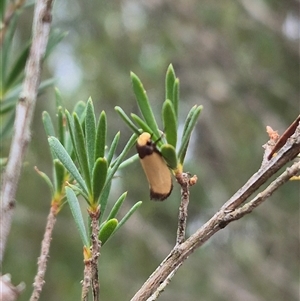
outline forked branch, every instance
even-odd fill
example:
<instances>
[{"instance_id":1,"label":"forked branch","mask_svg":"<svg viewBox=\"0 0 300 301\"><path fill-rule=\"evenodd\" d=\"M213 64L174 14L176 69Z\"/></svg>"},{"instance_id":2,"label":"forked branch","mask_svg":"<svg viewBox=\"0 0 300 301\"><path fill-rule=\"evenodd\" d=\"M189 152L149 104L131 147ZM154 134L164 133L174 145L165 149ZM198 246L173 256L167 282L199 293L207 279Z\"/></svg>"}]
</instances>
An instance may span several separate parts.
<instances>
[{"instance_id":1,"label":"forked branch","mask_svg":"<svg viewBox=\"0 0 300 301\"><path fill-rule=\"evenodd\" d=\"M263 191L245 205L240 207L243 203L273 175L287 163L295 158L300 152L300 124L294 133L287 141L284 147L279 151L277 155L270 160L264 160L260 169L249 179L247 183L230 198L220 209L216 214L184 242L180 244L176 244L169 254L143 285L131 300L132 301L154 300L168 283L170 279L179 267L188 257L192 253L198 248L202 246L207 240L217 232L225 227L232 221L237 220L250 213L259 205L269 197L276 190L285 183L292 177L300 173L300 165L299 161L290 166ZM271 150L267 145L264 158L267 158Z\"/></svg>"}]
</instances>

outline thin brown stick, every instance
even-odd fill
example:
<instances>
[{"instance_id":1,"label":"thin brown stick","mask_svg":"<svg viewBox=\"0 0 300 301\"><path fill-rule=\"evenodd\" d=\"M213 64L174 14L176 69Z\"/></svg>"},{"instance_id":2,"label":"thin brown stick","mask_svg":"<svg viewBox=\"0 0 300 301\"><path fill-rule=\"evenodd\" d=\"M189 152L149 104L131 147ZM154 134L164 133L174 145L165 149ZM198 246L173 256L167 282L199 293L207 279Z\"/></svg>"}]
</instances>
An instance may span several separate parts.
<instances>
[{"instance_id":1,"label":"thin brown stick","mask_svg":"<svg viewBox=\"0 0 300 301\"><path fill-rule=\"evenodd\" d=\"M93 295L93 301L99 301L100 287L98 273L98 259L100 255L100 242L98 238L99 230L99 222L98 222L100 215L100 208L99 206L95 212L88 211L91 218L92 236L91 238L92 242L92 248L91 269L91 279Z\"/></svg>"},{"instance_id":2,"label":"thin brown stick","mask_svg":"<svg viewBox=\"0 0 300 301\"><path fill-rule=\"evenodd\" d=\"M37 0L34 13L32 45L25 69L25 77L22 90L16 110L16 114L14 126L14 131L7 166L2 181L2 188L0 194L0 265L1 265L8 235L9 235L15 203L15 196L21 170L23 160L30 138L30 128L37 97L37 93L40 81L42 63L45 52L50 30L51 18L52 0Z\"/></svg>"},{"instance_id":3,"label":"thin brown stick","mask_svg":"<svg viewBox=\"0 0 300 301\"><path fill-rule=\"evenodd\" d=\"M270 184L264 191L260 193L253 199L241 207L236 209L232 212L228 213L224 218L224 221L229 222L239 219L245 215L250 213L258 206L274 193L273 192L279 188L282 185L300 172L300 160L299 162L295 162L292 166L287 168L285 172L283 173Z\"/></svg>"},{"instance_id":4,"label":"thin brown stick","mask_svg":"<svg viewBox=\"0 0 300 301\"><path fill-rule=\"evenodd\" d=\"M40 294L42 290L43 286L45 282L44 280L47 264L47 260L49 256L49 252L54 226L56 222L57 206L51 206L51 207L47 220L46 230L45 231L44 236L41 247L41 252L40 256L38 260L38 269L33 286L35 288L34 289L31 296L30 301L35 301L39 300Z\"/></svg>"},{"instance_id":5,"label":"thin brown stick","mask_svg":"<svg viewBox=\"0 0 300 301\"><path fill-rule=\"evenodd\" d=\"M294 135L290 138L286 144L271 161L263 165L256 174L254 174L246 184L229 200L225 203L215 215L184 242L175 246L169 254L143 285L130 301L143 301L155 294L159 287L188 257L192 253L201 246L212 236L217 232L225 227L231 222L239 219L250 212L269 197L273 192L286 182L293 176L299 173L300 167L298 163L289 168L280 176L274 181L261 193L255 198L243 207L237 209L243 202L269 178L289 161L296 157L300 152L300 127L299 125Z\"/></svg>"},{"instance_id":6,"label":"thin brown stick","mask_svg":"<svg viewBox=\"0 0 300 301\"><path fill-rule=\"evenodd\" d=\"M88 301L89 287L90 289L91 281L91 257L90 259L84 260L84 277L82 283L82 289L81 300L84 301Z\"/></svg>"},{"instance_id":7,"label":"thin brown stick","mask_svg":"<svg viewBox=\"0 0 300 301\"><path fill-rule=\"evenodd\" d=\"M177 180L181 187L181 201L179 209L178 224L177 234L177 238L176 240L177 244L181 244L185 239L186 225L188 212L189 196L189 178L188 174L184 173L182 173L178 178L177 176Z\"/></svg>"}]
</instances>

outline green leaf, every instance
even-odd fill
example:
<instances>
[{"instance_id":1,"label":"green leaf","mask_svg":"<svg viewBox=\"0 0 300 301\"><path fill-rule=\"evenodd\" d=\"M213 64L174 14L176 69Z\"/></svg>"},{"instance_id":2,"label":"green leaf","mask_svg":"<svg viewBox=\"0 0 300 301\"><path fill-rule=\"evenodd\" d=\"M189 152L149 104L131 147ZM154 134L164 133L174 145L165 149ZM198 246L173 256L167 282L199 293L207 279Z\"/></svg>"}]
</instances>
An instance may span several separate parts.
<instances>
[{"instance_id":1,"label":"green leaf","mask_svg":"<svg viewBox=\"0 0 300 301\"><path fill-rule=\"evenodd\" d=\"M16 29L17 23L20 13L16 13L14 14L13 14L6 32L4 36L4 40L2 44L1 55L1 74L3 77L1 80L1 84L5 82L5 80L4 79L7 73L7 68L8 64L10 61L10 55L15 52L11 51L12 44L15 39L13 39L14 34ZM2 90L4 93L2 94L4 94L8 91L3 86Z\"/></svg>"},{"instance_id":2,"label":"green leaf","mask_svg":"<svg viewBox=\"0 0 300 301\"><path fill-rule=\"evenodd\" d=\"M86 194L85 197L87 197L88 193L87 187L84 181L75 165L72 160L70 156L57 138L53 137L49 137L48 140L50 147L56 155L59 160L61 161L64 166L69 172L77 182L82 189L85 194Z\"/></svg>"},{"instance_id":3,"label":"green leaf","mask_svg":"<svg viewBox=\"0 0 300 301\"><path fill-rule=\"evenodd\" d=\"M46 59L49 55L57 45L68 33L66 32L62 32L58 29L57 28L53 30L51 30L45 53L45 57Z\"/></svg>"},{"instance_id":4,"label":"green leaf","mask_svg":"<svg viewBox=\"0 0 300 301\"><path fill-rule=\"evenodd\" d=\"M67 187L66 188L66 193L68 202L77 227L83 244L84 246L89 247L90 244L84 224L83 217L80 208L78 200L74 192L71 188Z\"/></svg>"},{"instance_id":5,"label":"green leaf","mask_svg":"<svg viewBox=\"0 0 300 301\"><path fill-rule=\"evenodd\" d=\"M22 89L22 86L23 85L19 84L15 86L8 92L3 91L3 98L1 102L0 103L0 114L3 114L9 111L14 110L16 106ZM39 87L39 94L43 91L48 87L54 83L54 79L51 79L43 81Z\"/></svg>"},{"instance_id":6,"label":"green leaf","mask_svg":"<svg viewBox=\"0 0 300 301\"><path fill-rule=\"evenodd\" d=\"M107 192L106 188L109 187L109 190L114 175L118 169L121 163L123 162L124 158L135 143L136 139L136 135L134 134L133 134L125 146L123 150L113 163L112 163L110 168L108 170L105 186L103 190ZM108 196L104 195L104 191L101 195L100 199L101 211L101 215L99 221L99 223L101 223L101 219L105 210Z\"/></svg>"},{"instance_id":7,"label":"green leaf","mask_svg":"<svg viewBox=\"0 0 300 301\"><path fill-rule=\"evenodd\" d=\"M123 218L118 224L118 225L115 230L114 233L122 227L125 223L138 208L142 205L142 201L137 202L135 205L132 206L132 207L126 214Z\"/></svg>"},{"instance_id":8,"label":"green leaf","mask_svg":"<svg viewBox=\"0 0 300 301\"><path fill-rule=\"evenodd\" d=\"M131 116L132 118L136 123L142 130L143 132L147 132L151 134L153 133L152 129L137 115L133 113L131 113ZM160 137L156 137L154 134L154 140L156 140ZM137 134L139 135L142 133L140 132Z\"/></svg>"},{"instance_id":9,"label":"green leaf","mask_svg":"<svg viewBox=\"0 0 300 301\"><path fill-rule=\"evenodd\" d=\"M55 130L53 125L52 120L48 112L46 111L45 110L42 114L42 119L45 131L48 137L49 136L55 136Z\"/></svg>"},{"instance_id":10,"label":"green leaf","mask_svg":"<svg viewBox=\"0 0 300 301\"><path fill-rule=\"evenodd\" d=\"M108 201L108 199L111 187L111 181L109 182L106 181L105 187L104 187L100 196L100 198L99 202L101 210L99 220L99 224L101 224L102 219L104 215Z\"/></svg>"},{"instance_id":11,"label":"green leaf","mask_svg":"<svg viewBox=\"0 0 300 301\"><path fill-rule=\"evenodd\" d=\"M54 196L54 188L52 183L50 179L45 173L40 171L36 166L35 169L35 170L39 175L40 176L42 177L48 186L50 190L52 197Z\"/></svg>"},{"instance_id":12,"label":"green leaf","mask_svg":"<svg viewBox=\"0 0 300 301\"><path fill-rule=\"evenodd\" d=\"M120 136L120 132L117 132L112 142L111 146L107 155L107 159L108 165L110 165L116 150L116 148L118 144Z\"/></svg>"},{"instance_id":13,"label":"green leaf","mask_svg":"<svg viewBox=\"0 0 300 301\"><path fill-rule=\"evenodd\" d=\"M109 173L111 173L113 174L109 176L111 179L121 163L123 162L124 158L132 147L133 147L136 142L136 139L137 137L134 133L130 138L126 145L125 146L123 150L113 163L112 162L111 167Z\"/></svg>"},{"instance_id":14,"label":"green leaf","mask_svg":"<svg viewBox=\"0 0 300 301\"><path fill-rule=\"evenodd\" d=\"M159 137L159 130L152 110L145 90L139 78L132 72L131 73L131 78L134 92L141 112L144 118L144 119L148 125L152 130L153 133Z\"/></svg>"},{"instance_id":15,"label":"green leaf","mask_svg":"<svg viewBox=\"0 0 300 301\"><path fill-rule=\"evenodd\" d=\"M82 115L83 117L85 112L86 107L86 103L82 101L78 101L80 102L77 102L74 108L73 112L76 113L80 120L82 119Z\"/></svg>"},{"instance_id":16,"label":"green leaf","mask_svg":"<svg viewBox=\"0 0 300 301\"><path fill-rule=\"evenodd\" d=\"M65 131L66 133L65 118L64 109L60 106L58 107L57 108L57 113L58 131L58 138L61 143L65 146Z\"/></svg>"},{"instance_id":17,"label":"green leaf","mask_svg":"<svg viewBox=\"0 0 300 301\"><path fill-rule=\"evenodd\" d=\"M6 99L0 102L0 114L3 115L8 112L15 109L18 99L16 98L8 98L10 99Z\"/></svg>"},{"instance_id":18,"label":"green leaf","mask_svg":"<svg viewBox=\"0 0 300 301\"><path fill-rule=\"evenodd\" d=\"M180 82L178 78L177 78L174 83L173 92L173 102L172 100L174 110L175 112L176 119L178 120L178 107L180 95Z\"/></svg>"},{"instance_id":19,"label":"green leaf","mask_svg":"<svg viewBox=\"0 0 300 301\"><path fill-rule=\"evenodd\" d=\"M134 155L129 158L125 160L119 165L119 169L125 168L126 167L139 160L139 156L140 155L136 154Z\"/></svg>"},{"instance_id":20,"label":"green leaf","mask_svg":"<svg viewBox=\"0 0 300 301\"><path fill-rule=\"evenodd\" d=\"M163 106L162 111L164 127L164 132L166 136L168 143L172 145L176 148L177 138L177 121L175 113L172 102L168 99L164 102Z\"/></svg>"},{"instance_id":21,"label":"green leaf","mask_svg":"<svg viewBox=\"0 0 300 301\"><path fill-rule=\"evenodd\" d=\"M56 107L64 107L63 103L63 99L61 93L58 88L55 87L54 89L55 91L55 97L56 103Z\"/></svg>"},{"instance_id":22,"label":"green leaf","mask_svg":"<svg viewBox=\"0 0 300 301\"><path fill-rule=\"evenodd\" d=\"M23 77L24 77L24 70L26 62L29 53L30 45L31 47L31 42L25 46L20 55L16 60L14 66L13 66L11 71L8 76L5 85L5 89L8 90L10 89L15 82Z\"/></svg>"},{"instance_id":23,"label":"green leaf","mask_svg":"<svg viewBox=\"0 0 300 301\"><path fill-rule=\"evenodd\" d=\"M92 170L95 160L95 153L96 133L96 122L93 104L91 99L89 99L87 103L86 111L85 124L85 129L86 147L86 151L88 159L89 169Z\"/></svg>"},{"instance_id":24,"label":"green leaf","mask_svg":"<svg viewBox=\"0 0 300 301\"><path fill-rule=\"evenodd\" d=\"M132 131L138 135L140 135L140 131L139 130L135 125L130 119L124 111L118 106L117 107L116 105L115 110L125 122L129 127L130 129L131 127Z\"/></svg>"},{"instance_id":25,"label":"green leaf","mask_svg":"<svg viewBox=\"0 0 300 301\"><path fill-rule=\"evenodd\" d=\"M2 24L4 20L3 20L5 16L6 6L6 2L5 0L1 0L0 5L0 12L1 22Z\"/></svg>"},{"instance_id":26,"label":"green leaf","mask_svg":"<svg viewBox=\"0 0 300 301\"><path fill-rule=\"evenodd\" d=\"M76 158L79 162L79 157L77 149L75 146L76 144L74 135L75 131L75 129L74 122L72 117L68 111L69 110L65 110L65 114L68 126L72 147L66 145L66 150L68 150L68 152L71 156L71 154L70 150L73 148L75 155Z\"/></svg>"},{"instance_id":27,"label":"green leaf","mask_svg":"<svg viewBox=\"0 0 300 301\"><path fill-rule=\"evenodd\" d=\"M113 218L115 218L119 211L127 195L127 192L124 192L119 198L114 205L109 214L107 218L107 220L109 220Z\"/></svg>"},{"instance_id":28,"label":"green leaf","mask_svg":"<svg viewBox=\"0 0 300 301\"><path fill-rule=\"evenodd\" d=\"M165 88L166 92L165 99L169 99L173 104L174 96L174 85L176 77L174 69L171 63L168 67L166 74L165 84Z\"/></svg>"},{"instance_id":29,"label":"green leaf","mask_svg":"<svg viewBox=\"0 0 300 301\"><path fill-rule=\"evenodd\" d=\"M98 200L106 181L107 169L108 169L107 162L105 158L98 158L95 163L93 170L93 199L95 204Z\"/></svg>"},{"instance_id":30,"label":"green leaf","mask_svg":"<svg viewBox=\"0 0 300 301\"><path fill-rule=\"evenodd\" d=\"M195 105L190 111L186 120L184 127L181 145L178 152L178 156L180 164L183 165L183 164L188 146L191 134L196 124L198 118L203 108L202 106L197 106Z\"/></svg>"},{"instance_id":31,"label":"green leaf","mask_svg":"<svg viewBox=\"0 0 300 301\"><path fill-rule=\"evenodd\" d=\"M88 162L86 147L85 142L85 138L83 132L83 130L80 123L79 118L76 113L73 113L74 123L74 127L75 131L74 132L75 144L74 149L75 147L78 155L79 163L79 164L86 183L88 190L90 196L91 193L91 179Z\"/></svg>"},{"instance_id":32,"label":"green leaf","mask_svg":"<svg viewBox=\"0 0 300 301\"><path fill-rule=\"evenodd\" d=\"M104 157L105 153L106 140L107 130L107 122L106 115L104 111L102 111L100 115L98 124L96 136L96 140L95 160L100 157Z\"/></svg>"},{"instance_id":33,"label":"green leaf","mask_svg":"<svg viewBox=\"0 0 300 301\"><path fill-rule=\"evenodd\" d=\"M11 112L9 112L8 116L6 116L5 120L1 121L0 132L0 141L3 141L3 139L12 134L13 127L15 118L15 112L13 111Z\"/></svg>"},{"instance_id":34,"label":"green leaf","mask_svg":"<svg viewBox=\"0 0 300 301\"><path fill-rule=\"evenodd\" d=\"M164 144L160 149L161 153L163 157L167 163L167 164L172 170L176 169L178 164L176 152L175 148L170 144Z\"/></svg>"},{"instance_id":35,"label":"green leaf","mask_svg":"<svg viewBox=\"0 0 300 301\"><path fill-rule=\"evenodd\" d=\"M65 185L65 168L61 162L57 159L56 159L53 161L54 165L55 176L54 179L55 189L56 193L61 194Z\"/></svg>"},{"instance_id":36,"label":"green leaf","mask_svg":"<svg viewBox=\"0 0 300 301\"><path fill-rule=\"evenodd\" d=\"M104 224L99 233L99 239L101 242L101 246L103 246L110 237L111 237L115 230L118 224L118 220L114 218L109 220Z\"/></svg>"}]
</instances>

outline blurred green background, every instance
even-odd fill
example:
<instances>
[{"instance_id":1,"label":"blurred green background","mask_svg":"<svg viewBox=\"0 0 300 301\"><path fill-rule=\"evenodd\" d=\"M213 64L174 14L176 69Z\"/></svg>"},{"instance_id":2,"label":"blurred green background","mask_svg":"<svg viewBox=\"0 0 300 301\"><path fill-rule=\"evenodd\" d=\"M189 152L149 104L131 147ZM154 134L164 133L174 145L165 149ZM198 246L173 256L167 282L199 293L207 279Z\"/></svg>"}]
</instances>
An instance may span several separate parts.
<instances>
[{"instance_id":1,"label":"blurred green background","mask_svg":"<svg viewBox=\"0 0 300 301\"><path fill-rule=\"evenodd\" d=\"M129 72L133 71L141 78L158 118L164 97L164 78L167 67L172 62L181 83L180 113L183 121L188 111L194 104L203 105L204 109L192 138L185 170L198 176L198 182L191 190L187 233L192 233L213 215L224 202L243 185L260 166L263 152L262 146L268 139L265 129L267 124L282 133L299 113L299 0L242 0L134 1L73 1L56 1L53 14L53 29L68 31L68 35L58 46L44 66L43 78L54 77L66 103L66 107L71 110L78 100L86 100L91 95L98 115L103 110L107 112L109 137L121 130L120 151L131 133L114 111L116 104L128 112L137 113L137 106L131 87ZM159 300L165 301L176 300L236 301L299 300L299 183L294 181L286 184L250 215L231 224L194 253L177 273ZM163 203L148 201L148 185L138 161L121 172L113 184L111 205L123 191L128 191L127 208L139 200L145 201L138 211L101 251L100 264L101 300L129 300L168 253L175 243L180 192L176 184L171 197ZM53 117L55 113L54 89L50 89L38 99L32 130L32 138L24 165L17 196L17 206L1 273L11 273L13 283L24 281L28 287L19 300L29 299L49 207L50 193L46 185L34 170L34 165L51 176L51 158L41 120L41 111L48 110ZM59 215L53 237L44 289L40 300L55 301L60 300L71 301L80 299L83 270L82 245L69 209L66 205ZM15 49L30 37L32 12L28 10L21 17L15 37ZM5 144L2 153L7 154L8 148Z\"/></svg>"}]
</instances>

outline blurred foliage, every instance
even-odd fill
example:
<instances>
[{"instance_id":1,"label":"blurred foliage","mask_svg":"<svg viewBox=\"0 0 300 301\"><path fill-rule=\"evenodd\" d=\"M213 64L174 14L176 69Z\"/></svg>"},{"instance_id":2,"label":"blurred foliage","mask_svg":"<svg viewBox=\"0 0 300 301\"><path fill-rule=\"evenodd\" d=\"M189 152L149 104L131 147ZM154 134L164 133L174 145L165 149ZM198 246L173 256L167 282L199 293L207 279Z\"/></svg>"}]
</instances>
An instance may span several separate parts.
<instances>
[{"instance_id":1,"label":"blurred foliage","mask_svg":"<svg viewBox=\"0 0 300 301\"><path fill-rule=\"evenodd\" d=\"M281 1L277 0L249 1L238 0L143 1L76 1L55 2L53 26L70 32L52 54L44 68L44 76L54 75L59 88L71 108L77 100L93 96L96 113L105 110L109 119L116 118L108 127L109 138L121 128L122 134L119 144L124 145L130 134L114 111L114 106L120 106L127 112L138 113L128 74L131 70L140 75L154 106L155 115L160 116L161 103L164 99L164 77L167 66L172 63L181 82L181 100L179 112L183 117L194 104L201 104L204 108L192 138L186 159L185 170L198 175L198 182L191 190L188 224L190 234L200 226L259 168L263 152L262 145L268 140L264 126L269 125L281 133L299 113L299 2L295 0ZM286 184L252 214L230 225L194 254L178 272L159 300L209 300L227 301L232 300L298 300L299 252L299 182L294 181ZM124 190L128 190L127 200L131 205L140 200L145 200L141 208L115 237L101 253L100 276L102 299L107 300L128 300L169 252L175 242L178 207L180 200L177 184L169 200L159 204L148 201L148 185L141 168L137 162L123 170L113 182L112 198L116 199ZM48 196L45 192L46 187L33 170L34 164L44 171L51 170L51 158L42 126L41 115L42 110L55 110L54 95L51 91L40 97L33 126L32 139L17 197L18 205L2 271L12 273L14 282L25 281L28 287L19 300L28 300L48 210ZM78 300L82 276L81 245L69 210L63 210L55 229L42 300ZM15 46L12 51L17 55L18 46L27 41L31 24L31 13L20 16L14 38Z\"/></svg>"}]
</instances>

